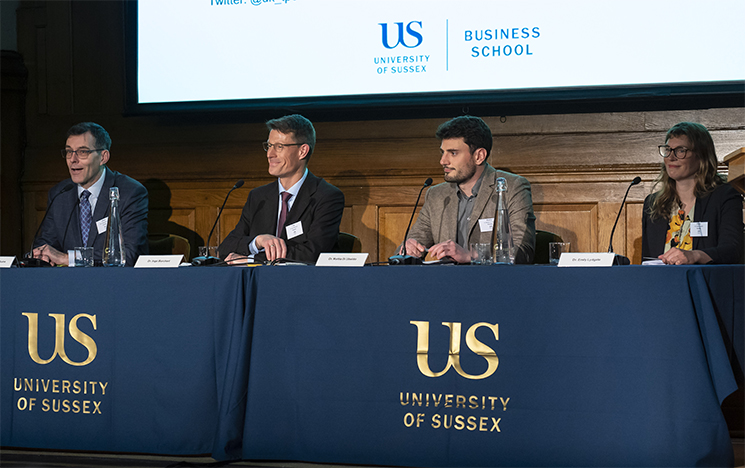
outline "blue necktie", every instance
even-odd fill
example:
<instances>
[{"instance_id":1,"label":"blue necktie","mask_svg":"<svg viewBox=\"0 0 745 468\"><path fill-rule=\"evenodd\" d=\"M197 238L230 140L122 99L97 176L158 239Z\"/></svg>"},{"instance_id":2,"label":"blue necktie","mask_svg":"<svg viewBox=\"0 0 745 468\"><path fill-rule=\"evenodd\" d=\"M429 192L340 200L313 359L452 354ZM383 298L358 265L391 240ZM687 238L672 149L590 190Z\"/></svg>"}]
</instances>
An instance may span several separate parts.
<instances>
[{"instance_id":1,"label":"blue necktie","mask_svg":"<svg viewBox=\"0 0 745 468\"><path fill-rule=\"evenodd\" d=\"M83 246L87 246L91 224L92 218L91 210L91 206L89 201L90 191L84 190L81 195L80 204L80 224L83 243Z\"/></svg>"}]
</instances>

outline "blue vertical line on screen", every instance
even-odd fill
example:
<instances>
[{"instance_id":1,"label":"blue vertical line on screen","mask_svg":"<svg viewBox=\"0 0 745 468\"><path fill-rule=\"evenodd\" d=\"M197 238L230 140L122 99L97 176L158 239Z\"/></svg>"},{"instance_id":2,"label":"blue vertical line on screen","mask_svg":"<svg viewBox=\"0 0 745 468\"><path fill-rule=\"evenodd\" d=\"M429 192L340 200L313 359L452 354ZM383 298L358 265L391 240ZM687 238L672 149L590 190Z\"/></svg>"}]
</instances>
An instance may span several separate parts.
<instances>
[{"instance_id":1,"label":"blue vertical line on screen","mask_svg":"<svg viewBox=\"0 0 745 468\"><path fill-rule=\"evenodd\" d=\"M449 71L449 19L446 19L446 71Z\"/></svg>"}]
</instances>

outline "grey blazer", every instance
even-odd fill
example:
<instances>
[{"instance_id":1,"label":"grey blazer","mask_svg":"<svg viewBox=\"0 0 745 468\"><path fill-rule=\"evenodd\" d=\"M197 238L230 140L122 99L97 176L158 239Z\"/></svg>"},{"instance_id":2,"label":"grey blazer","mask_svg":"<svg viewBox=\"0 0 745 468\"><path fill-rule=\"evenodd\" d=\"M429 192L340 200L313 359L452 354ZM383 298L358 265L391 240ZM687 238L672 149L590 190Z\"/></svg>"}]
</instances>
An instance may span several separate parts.
<instances>
[{"instance_id":1,"label":"grey blazer","mask_svg":"<svg viewBox=\"0 0 745 468\"><path fill-rule=\"evenodd\" d=\"M530 184L524 177L504 171L498 171L486 163L484 178L476 199L469 225L469 236L468 243L490 243L492 232L481 232L478 220L494 217L497 200L495 189L497 177L505 177L507 184L507 203L513 242L518 249L514 263L532 263L535 249L535 225ZM416 240L428 248L443 241L456 240L458 208L457 183L445 182L430 188L426 193L424 204L408 237Z\"/></svg>"}]
</instances>

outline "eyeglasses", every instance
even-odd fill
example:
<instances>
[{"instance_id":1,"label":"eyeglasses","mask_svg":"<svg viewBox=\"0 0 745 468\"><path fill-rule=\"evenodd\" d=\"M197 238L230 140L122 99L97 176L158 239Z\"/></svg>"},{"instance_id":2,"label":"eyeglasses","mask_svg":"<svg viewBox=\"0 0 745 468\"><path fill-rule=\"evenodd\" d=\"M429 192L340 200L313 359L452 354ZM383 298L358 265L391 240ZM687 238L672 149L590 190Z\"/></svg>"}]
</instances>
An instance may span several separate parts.
<instances>
[{"instance_id":1,"label":"eyeglasses","mask_svg":"<svg viewBox=\"0 0 745 468\"><path fill-rule=\"evenodd\" d=\"M263 147L265 151L267 151L271 148L275 149L277 153L281 153L285 147L290 146L301 146L306 143L279 144L281 143L273 144L272 144L268 142L263 142Z\"/></svg>"},{"instance_id":2,"label":"eyeglasses","mask_svg":"<svg viewBox=\"0 0 745 468\"><path fill-rule=\"evenodd\" d=\"M92 149L94 150L89 149L79 148L78 150L62 149L61 151L63 158L68 159L72 159L73 155L77 155L80 160L87 160L93 152L100 151L104 150L106 148L96 149Z\"/></svg>"},{"instance_id":3,"label":"eyeglasses","mask_svg":"<svg viewBox=\"0 0 745 468\"><path fill-rule=\"evenodd\" d=\"M693 151L688 148L684 147L680 147L672 148L667 145L659 145L658 147L660 155L664 158L668 158L671 154L675 155L676 159L685 159L688 151Z\"/></svg>"}]
</instances>

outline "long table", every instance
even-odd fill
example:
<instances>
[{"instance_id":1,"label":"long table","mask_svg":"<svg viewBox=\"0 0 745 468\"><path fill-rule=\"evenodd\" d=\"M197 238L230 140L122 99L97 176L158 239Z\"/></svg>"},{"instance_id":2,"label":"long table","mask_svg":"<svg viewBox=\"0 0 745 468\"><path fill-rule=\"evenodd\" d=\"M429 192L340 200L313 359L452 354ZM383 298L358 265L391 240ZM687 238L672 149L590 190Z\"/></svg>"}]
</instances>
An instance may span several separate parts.
<instances>
[{"instance_id":1,"label":"long table","mask_svg":"<svg viewBox=\"0 0 745 468\"><path fill-rule=\"evenodd\" d=\"M742 383L745 268L740 266L572 268L541 266L423 266L340 268L285 266L253 268L185 268L174 270L78 269L0 270L0 369L0 445L14 447L179 455L210 454L217 459L265 459L354 464L429 466L592 466L731 465L732 447L719 404Z\"/></svg>"}]
</instances>

